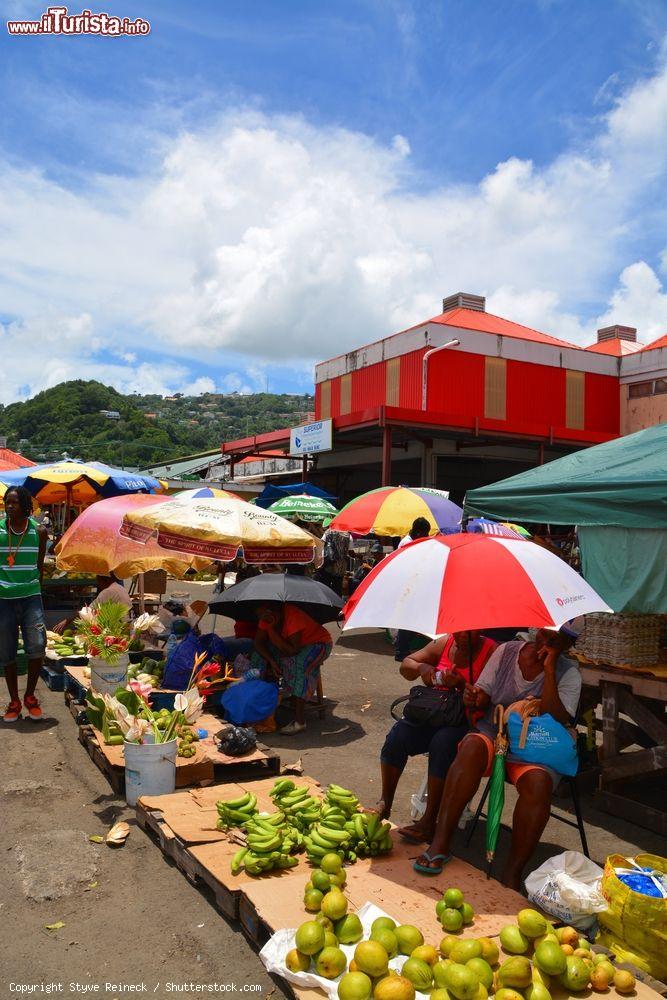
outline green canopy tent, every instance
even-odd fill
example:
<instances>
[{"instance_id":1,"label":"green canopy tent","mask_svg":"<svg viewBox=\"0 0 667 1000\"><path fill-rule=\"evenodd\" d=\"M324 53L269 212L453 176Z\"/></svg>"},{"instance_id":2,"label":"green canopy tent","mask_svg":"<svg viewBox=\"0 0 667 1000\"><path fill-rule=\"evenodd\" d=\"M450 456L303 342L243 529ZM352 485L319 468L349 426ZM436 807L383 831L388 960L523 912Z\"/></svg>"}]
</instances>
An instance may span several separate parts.
<instances>
[{"instance_id":1,"label":"green canopy tent","mask_svg":"<svg viewBox=\"0 0 667 1000\"><path fill-rule=\"evenodd\" d=\"M581 547L583 575L616 611L633 611L645 613L667 613L667 422L581 451L496 483L469 492L465 498L464 515L524 522L577 525Z\"/></svg>"}]
</instances>

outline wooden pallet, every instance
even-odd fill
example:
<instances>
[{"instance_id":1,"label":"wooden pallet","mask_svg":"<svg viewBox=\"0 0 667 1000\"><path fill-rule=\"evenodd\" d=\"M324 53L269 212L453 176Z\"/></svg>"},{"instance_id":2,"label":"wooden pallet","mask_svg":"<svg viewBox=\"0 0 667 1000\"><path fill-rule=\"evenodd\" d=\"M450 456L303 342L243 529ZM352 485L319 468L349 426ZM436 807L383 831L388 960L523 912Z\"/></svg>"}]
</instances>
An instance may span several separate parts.
<instances>
[{"instance_id":1,"label":"wooden pallet","mask_svg":"<svg viewBox=\"0 0 667 1000\"><path fill-rule=\"evenodd\" d=\"M229 919L238 920L244 892L252 884L260 881L274 892L279 882L281 890L295 876L302 886L310 876L306 858L301 855L298 869L271 873L259 880L242 872L235 876L231 875L230 862L240 845L216 829L217 813L215 803L222 798L235 798L250 789L257 797L259 809L270 810L274 808L268 794L276 779L272 778L229 784L208 786L163 796L141 798L137 805L137 819L139 824L186 876L209 896L223 915ZM243 926L251 941L257 945L262 938L263 930L254 924L249 913ZM299 783L308 783L316 790L319 786L314 779L300 777Z\"/></svg>"},{"instance_id":2,"label":"wooden pallet","mask_svg":"<svg viewBox=\"0 0 667 1000\"><path fill-rule=\"evenodd\" d=\"M217 781L223 783L252 780L278 775L280 767L280 758L278 753L259 743L252 753L243 758L228 757L216 750L212 737L197 743L197 755L192 758L176 757L176 788L183 788L205 782ZM109 746L105 744L101 733L92 726L86 724L79 727L79 739L93 761L105 775L116 792L121 796L125 791L125 766L122 746ZM219 728L221 720L204 715L199 720L202 727L210 730ZM70 710L74 716L74 702L70 701Z\"/></svg>"},{"instance_id":3,"label":"wooden pallet","mask_svg":"<svg viewBox=\"0 0 667 1000\"><path fill-rule=\"evenodd\" d=\"M229 861L239 846L216 828L216 800L238 796L246 789L256 793L260 810L273 808L268 795L273 779L230 785L214 785L168 795L141 798L137 807L137 821L162 851L228 920L238 920L243 933L254 946L260 949L277 929L296 926L308 918L303 907L303 889L311 869L302 854L297 868L254 878L243 873L232 877ZM452 859L440 876L426 878L412 871L412 861L421 849L398 840L390 856L362 860L346 868L348 881L345 891L353 910L370 900L397 918L420 927L429 941L437 944L444 935L435 914L435 903L448 885L459 885L477 913L467 936L497 936L504 925L515 922L517 911L526 905L525 898L492 879L487 881L481 872L459 859ZM320 990L304 989L281 980L282 987L297 1000L325 1000ZM645 983L637 983L636 1000L657 1000L657 994ZM320 789L316 780L303 775L297 782L309 784L315 793ZM556 990L553 1000L565 1000L565 992ZM611 989L610 1000L623 1000Z\"/></svg>"}]
</instances>

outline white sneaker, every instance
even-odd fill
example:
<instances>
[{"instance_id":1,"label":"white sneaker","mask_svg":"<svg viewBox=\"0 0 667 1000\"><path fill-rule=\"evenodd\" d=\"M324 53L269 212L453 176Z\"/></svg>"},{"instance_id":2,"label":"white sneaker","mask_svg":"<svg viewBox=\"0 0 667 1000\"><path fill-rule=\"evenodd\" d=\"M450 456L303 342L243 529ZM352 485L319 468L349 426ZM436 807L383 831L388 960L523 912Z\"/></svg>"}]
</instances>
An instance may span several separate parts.
<instances>
[{"instance_id":1,"label":"white sneaker","mask_svg":"<svg viewBox=\"0 0 667 1000\"><path fill-rule=\"evenodd\" d=\"M294 735L300 733L306 729L306 723L300 723L293 721L279 730L282 735Z\"/></svg>"}]
</instances>

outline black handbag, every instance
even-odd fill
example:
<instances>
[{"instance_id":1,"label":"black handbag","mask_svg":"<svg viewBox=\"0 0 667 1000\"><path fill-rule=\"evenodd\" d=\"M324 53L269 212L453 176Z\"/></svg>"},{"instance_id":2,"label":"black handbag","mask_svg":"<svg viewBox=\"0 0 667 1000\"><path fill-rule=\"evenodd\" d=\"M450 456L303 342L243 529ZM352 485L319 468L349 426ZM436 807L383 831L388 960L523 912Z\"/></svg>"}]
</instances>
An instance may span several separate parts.
<instances>
[{"instance_id":1,"label":"black handbag","mask_svg":"<svg viewBox=\"0 0 667 1000\"><path fill-rule=\"evenodd\" d=\"M457 688L436 688L422 684L412 686L408 696L396 699L392 704L390 710L392 717L400 721L394 713L394 708L401 703L405 703L402 716L404 720L416 725L438 728L445 727L458 728L467 726L469 721L461 690ZM473 685L473 658L472 649L469 644L469 656L468 671L470 684Z\"/></svg>"},{"instance_id":2,"label":"black handbag","mask_svg":"<svg viewBox=\"0 0 667 1000\"><path fill-rule=\"evenodd\" d=\"M411 687L407 701L403 698L398 699L391 705L391 709L404 700L403 719L415 725L427 726L435 728L448 727L457 728L465 726L468 720L461 692L455 688L433 688L422 684Z\"/></svg>"}]
</instances>

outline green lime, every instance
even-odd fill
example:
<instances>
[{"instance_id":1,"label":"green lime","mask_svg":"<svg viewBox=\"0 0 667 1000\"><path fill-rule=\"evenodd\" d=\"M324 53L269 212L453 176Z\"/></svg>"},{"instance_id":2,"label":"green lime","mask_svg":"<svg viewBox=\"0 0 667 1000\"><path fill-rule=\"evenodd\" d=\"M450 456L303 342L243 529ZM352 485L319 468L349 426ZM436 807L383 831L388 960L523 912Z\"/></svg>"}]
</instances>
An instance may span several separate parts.
<instances>
[{"instance_id":1,"label":"green lime","mask_svg":"<svg viewBox=\"0 0 667 1000\"><path fill-rule=\"evenodd\" d=\"M462 891L457 888L448 888L443 895L443 899L447 907L458 909L464 904L464 897Z\"/></svg>"}]
</instances>

